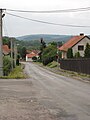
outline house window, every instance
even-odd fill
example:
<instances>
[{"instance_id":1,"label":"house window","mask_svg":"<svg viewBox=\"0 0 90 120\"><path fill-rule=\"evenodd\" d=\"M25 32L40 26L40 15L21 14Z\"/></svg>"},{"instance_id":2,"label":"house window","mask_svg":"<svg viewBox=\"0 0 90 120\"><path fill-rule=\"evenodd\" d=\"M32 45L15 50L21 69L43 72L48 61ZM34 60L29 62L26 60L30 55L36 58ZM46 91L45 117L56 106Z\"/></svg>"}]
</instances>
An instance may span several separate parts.
<instances>
[{"instance_id":1,"label":"house window","mask_svg":"<svg viewBox=\"0 0 90 120\"><path fill-rule=\"evenodd\" d=\"M79 51L83 51L84 50L84 46L83 45L79 45L78 48Z\"/></svg>"}]
</instances>

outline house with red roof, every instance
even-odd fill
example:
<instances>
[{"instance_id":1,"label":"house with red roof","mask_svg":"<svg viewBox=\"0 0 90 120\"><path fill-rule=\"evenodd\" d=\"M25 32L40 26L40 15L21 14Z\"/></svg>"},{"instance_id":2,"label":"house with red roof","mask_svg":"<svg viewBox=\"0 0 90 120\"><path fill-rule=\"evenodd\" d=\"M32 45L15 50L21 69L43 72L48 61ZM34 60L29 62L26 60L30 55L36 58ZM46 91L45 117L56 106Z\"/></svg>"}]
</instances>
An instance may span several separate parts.
<instances>
[{"instance_id":1,"label":"house with red roof","mask_svg":"<svg viewBox=\"0 0 90 120\"><path fill-rule=\"evenodd\" d=\"M2 47L3 55L8 55L10 53L10 49L9 49L8 45L3 45Z\"/></svg>"},{"instance_id":2,"label":"house with red roof","mask_svg":"<svg viewBox=\"0 0 90 120\"><path fill-rule=\"evenodd\" d=\"M33 57L37 57L38 59L39 55L39 52L41 52L37 50L33 50L28 54L26 54L26 61L34 61L32 59Z\"/></svg>"},{"instance_id":3,"label":"house with red roof","mask_svg":"<svg viewBox=\"0 0 90 120\"><path fill-rule=\"evenodd\" d=\"M80 34L79 36L75 36L70 39L58 49L62 52L62 58L66 59L67 57L67 52L69 48L72 48L73 52L74 57L75 55L75 53L79 52L80 54L80 56L84 57L84 53L86 45L88 42L90 45L90 38L88 36L84 36L84 34Z\"/></svg>"}]
</instances>

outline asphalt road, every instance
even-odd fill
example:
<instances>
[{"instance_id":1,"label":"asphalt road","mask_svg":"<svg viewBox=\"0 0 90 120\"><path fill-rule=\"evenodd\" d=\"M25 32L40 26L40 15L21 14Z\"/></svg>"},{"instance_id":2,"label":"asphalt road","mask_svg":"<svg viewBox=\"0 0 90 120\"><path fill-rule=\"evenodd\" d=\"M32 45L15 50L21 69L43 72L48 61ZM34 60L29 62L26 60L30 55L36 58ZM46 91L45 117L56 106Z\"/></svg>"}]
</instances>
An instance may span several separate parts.
<instances>
[{"instance_id":1,"label":"asphalt road","mask_svg":"<svg viewBox=\"0 0 90 120\"><path fill-rule=\"evenodd\" d=\"M90 120L90 84L74 79L56 74L44 69L37 65L32 63L25 63L25 71L30 77L29 79L21 80L0 80L0 120Z\"/></svg>"}]
</instances>

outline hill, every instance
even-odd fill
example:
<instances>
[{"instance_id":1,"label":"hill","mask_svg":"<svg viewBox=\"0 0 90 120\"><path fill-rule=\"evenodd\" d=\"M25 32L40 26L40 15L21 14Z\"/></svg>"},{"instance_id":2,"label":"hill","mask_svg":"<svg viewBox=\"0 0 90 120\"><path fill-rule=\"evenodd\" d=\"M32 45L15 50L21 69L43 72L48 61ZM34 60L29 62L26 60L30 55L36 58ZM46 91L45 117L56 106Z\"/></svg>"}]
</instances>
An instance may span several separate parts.
<instances>
[{"instance_id":1,"label":"hill","mask_svg":"<svg viewBox=\"0 0 90 120\"><path fill-rule=\"evenodd\" d=\"M54 35L50 34L52 35L46 34L39 34L35 35L28 35L15 38L19 40L27 41L40 40L42 37L46 43L53 41L57 41L55 42L60 41L66 41L72 36L68 35Z\"/></svg>"}]
</instances>

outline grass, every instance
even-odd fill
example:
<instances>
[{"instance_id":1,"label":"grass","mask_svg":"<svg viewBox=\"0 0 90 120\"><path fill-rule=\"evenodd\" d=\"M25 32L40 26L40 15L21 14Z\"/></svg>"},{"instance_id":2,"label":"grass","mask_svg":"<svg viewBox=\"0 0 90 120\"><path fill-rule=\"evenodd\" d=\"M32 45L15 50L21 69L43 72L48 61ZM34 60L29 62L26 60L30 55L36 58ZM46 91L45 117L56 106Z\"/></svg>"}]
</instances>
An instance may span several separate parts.
<instances>
[{"instance_id":1,"label":"grass","mask_svg":"<svg viewBox=\"0 0 90 120\"><path fill-rule=\"evenodd\" d=\"M47 66L51 68L53 68L57 67L58 63L54 61L50 63L47 65Z\"/></svg>"},{"instance_id":2,"label":"grass","mask_svg":"<svg viewBox=\"0 0 90 120\"><path fill-rule=\"evenodd\" d=\"M53 70L58 74L60 74L64 76L70 76L80 78L89 80L88 79L90 80L90 75L85 74L81 73L76 73L78 72L71 71L60 69L60 67L58 67L58 63L54 61L50 63L47 65L47 67L52 68L54 68L51 70Z\"/></svg>"},{"instance_id":3,"label":"grass","mask_svg":"<svg viewBox=\"0 0 90 120\"><path fill-rule=\"evenodd\" d=\"M0 77L0 78L7 79L22 79L26 78L26 76L23 71L24 66L22 65L18 66L16 66L13 70L8 76L4 76Z\"/></svg>"},{"instance_id":4,"label":"grass","mask_svg":"<svg viewBox=\"0 0 90 120\"><path fill-rule=\"evenodd\" d=\"M38 62L38 64L36 61L36 65L37 63L38 65L47 69L51 70L51 71L64 76L68 77L72 77L78 79L82 79L90 81L90 75L85 74L81 73L73 72L75 71L70 71L62 69L60 69L60 67L58 63L54 61L45 66L43 66L43 64Z\"/></svg>"}]
</instances>

